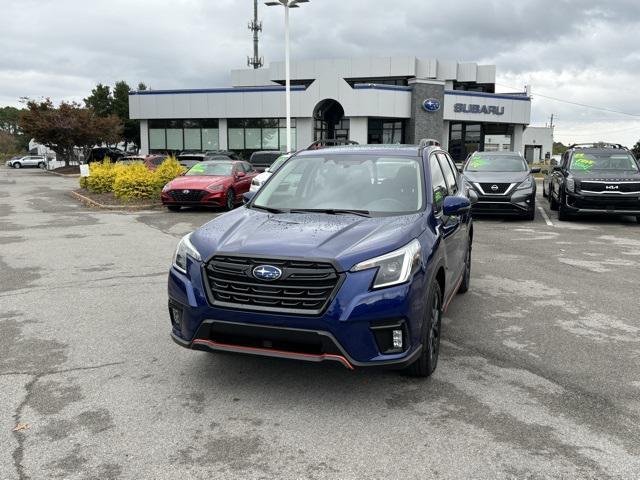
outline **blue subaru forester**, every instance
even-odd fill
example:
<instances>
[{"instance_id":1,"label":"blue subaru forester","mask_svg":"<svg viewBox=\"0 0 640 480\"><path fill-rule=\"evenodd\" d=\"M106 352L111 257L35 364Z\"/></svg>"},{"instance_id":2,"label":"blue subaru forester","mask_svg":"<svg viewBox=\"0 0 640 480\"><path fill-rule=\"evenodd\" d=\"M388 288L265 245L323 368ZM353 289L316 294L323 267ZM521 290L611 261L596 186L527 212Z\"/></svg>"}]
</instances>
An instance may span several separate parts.
<instances>
[{"instance_id":1,"label":"blue subaru forester","mask_svg":"<svg viewBox=\"0 0 640 480\"><path fill-rule=\"evenodd\" d=\"M245 194L246 205L218 217L180 240L169 276L168 294L173 340L184 347L198 350L232 352L313 361L337 361L347 368L386 366L405 368L414 376L429 376L437 366L441 333L441 316L456 293L469 289L473 231L468 194L451 158L435 141L422 141L419 146L369 146L339 147L300 152L290 158L255 195Z\"/></svg>"}]
</instances>

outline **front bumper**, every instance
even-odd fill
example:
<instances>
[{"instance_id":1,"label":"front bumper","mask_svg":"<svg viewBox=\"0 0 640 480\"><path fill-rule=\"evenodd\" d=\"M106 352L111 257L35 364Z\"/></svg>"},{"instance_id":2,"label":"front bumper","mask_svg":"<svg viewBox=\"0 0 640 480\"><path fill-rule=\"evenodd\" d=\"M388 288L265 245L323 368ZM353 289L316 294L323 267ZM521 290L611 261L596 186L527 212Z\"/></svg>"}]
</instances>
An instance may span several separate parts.
<instances>
[{"instance_id":1,"label":"front bumper","mask_svg":"<svg viewBox=\"0 0 640 480\"><path fill-rule=\"evenodd\" d=\"M417 272L410 283L375 291L369 291L375 272L370 270L348 274L326 310L319 316L310 316L249 311L211 306L207 299L200 265L192 263L188 267L188 276L172 268L169 277L169 294L172 323L171 335L174 341L185 348L200 350L241 353L316 362L327 361L337 362L348 368L371 366L394 368L403 368L416 360L421 352L421 331L425 308L423 271ZM379 332L391 334L391 329L401 329L403 333L403 349L381 352Z\"/></svg>"},{"instance_id":2,"label":"front bumper","mask_svg":"<svg viewBox=\"0 0 640 480\"><path fill-rule=\"evenodd\" d=\"M514 215L518 216L527 214L533 206L535 202L535 192L533 188L516 190L512 193L507 195L484 195L478 191L478 201L472 205L472 214L478 214L509 215Z\"/></svg>"},{"instance_id":3,"label":"front bumper","mask_svg":"<svg viewBox=\"0 0 640 480\"><path fill-rule=\"evenodd\" d=\"M215 206L217 207L225 205L226 201L226 195L224 191L211 192L207 191L197 200L189 200L177 199L172 196L171 191L161 192L161 200L163 205L168 206Z\"/></svg>"},{"instance_id":4,"label":"front bumper","mask_svg":"<svg viewBox=\"0 0 640 480\"><path fill-rule=\"evenodd\" d=\"M578 192L566 192L565 199L565 207L568 212L572 214L598 214L629 215L640 215L640 195L612 194L611 193L594 195L585 194Z\"/></svg>"}]
</instances>

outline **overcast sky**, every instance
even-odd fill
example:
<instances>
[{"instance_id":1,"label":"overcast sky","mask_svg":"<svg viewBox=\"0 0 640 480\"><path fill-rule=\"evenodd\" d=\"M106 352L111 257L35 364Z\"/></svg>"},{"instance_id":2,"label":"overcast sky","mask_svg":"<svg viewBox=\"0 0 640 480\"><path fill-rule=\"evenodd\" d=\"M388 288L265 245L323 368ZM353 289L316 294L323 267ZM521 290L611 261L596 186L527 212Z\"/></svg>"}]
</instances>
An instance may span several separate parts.
<instances>
[{"instance_id":1,"label":"overcast sky","mask_svg":"<svg viewBox=\"0 0 640 480\"><path fill-rule=\"evenodd\" d=\"M525 83L532 84L533 98L532 125L544 125L554 112L557 139L567 142L603 139L633 145L640 137L640 0L483 0L452 1L420 0L315 0L292 12L292 59L403 55L496 64L500 91L522 90ZM141 81L155 89L228 86L230 69L244 67L253 45L246 25L252 14L253 0L56 0L0 0L3 22L0 31L0 105L18 105L19 97L82 100L99 81L110 85L123 78L132 86ZM283 24L281 8L265 7L260 0L260 14L265 29L261 37L261 52L267 63L283 59ZM554 101L541 95L633 114L615 114Z\"/></svg>"}]
</instances>

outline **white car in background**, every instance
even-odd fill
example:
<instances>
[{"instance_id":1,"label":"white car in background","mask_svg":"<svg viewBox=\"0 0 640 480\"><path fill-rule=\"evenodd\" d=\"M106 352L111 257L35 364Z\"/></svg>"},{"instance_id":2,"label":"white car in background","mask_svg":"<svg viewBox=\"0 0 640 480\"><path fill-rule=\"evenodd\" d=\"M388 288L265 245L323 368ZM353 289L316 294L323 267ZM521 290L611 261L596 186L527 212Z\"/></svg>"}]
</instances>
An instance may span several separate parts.
<instances>
[{"instance_id":1,"label":"white car in background","mask_svg":"<svg viewBox=\"0 0 640 480\"><path fill-rule=\"evenodd\" d=\"M14 158L6 162L6 166L18 169L24 167L32 167L45 168L46 164L46 160L44 156L34 155L29 155L18 158Z\"/></svg>"},{"instance_id":2,"label":"white car in background","mask_svg":"<svg viewBox=\"0 0 640 480\"><path fill-rule=\"evenodd\" d=\"M250 192L255 192L259 190L262 185L266 182L269 177L279 169L292 154L288 153L279 156L265 171L253 178L250 188Z\"/></svg>"}]
</instances>

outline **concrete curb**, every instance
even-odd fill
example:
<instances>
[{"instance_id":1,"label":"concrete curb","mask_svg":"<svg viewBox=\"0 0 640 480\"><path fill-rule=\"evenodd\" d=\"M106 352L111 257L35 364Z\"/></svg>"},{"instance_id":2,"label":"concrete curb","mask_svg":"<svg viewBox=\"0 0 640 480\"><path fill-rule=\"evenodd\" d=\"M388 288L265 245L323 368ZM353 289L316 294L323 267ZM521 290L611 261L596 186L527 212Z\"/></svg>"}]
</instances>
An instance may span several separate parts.
<instances>
[{"instance_id":1,"label":"concrete curb","mask_svg":"<svg viewBox=\"0 0 640 480\"><path fill-rule=\"evenodd\" d=\"M102 204L96 201L74 191L70 191L70 195L78 200L82 203L88 206L101 209L110 210L142 210L155 209L163 206L159 204L128 205L108 205Z\"/></svg>"},{"instance_id":2,"label":"concrete curb","mask_svg":"<svg viewBox=\"0 0 640 480\"><path fill-rule=\"evenodd\" d=\"M47 170L43 170L48 174L62 177L72 178L76 178L80 177L80 174L63 174Z\"/></svg>"}]
</instances>

